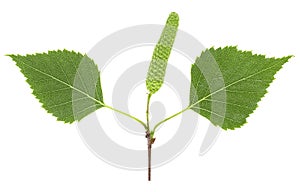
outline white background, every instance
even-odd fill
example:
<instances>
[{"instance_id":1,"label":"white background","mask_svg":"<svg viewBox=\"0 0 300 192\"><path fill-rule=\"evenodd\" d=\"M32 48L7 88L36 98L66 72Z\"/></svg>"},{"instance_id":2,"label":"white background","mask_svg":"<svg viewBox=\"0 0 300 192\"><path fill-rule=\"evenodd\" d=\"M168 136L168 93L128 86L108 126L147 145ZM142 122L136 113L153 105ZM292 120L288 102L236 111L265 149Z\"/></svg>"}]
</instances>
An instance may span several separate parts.
<instances>
[{"instance_id":1,"label":"white background","mask_svg":"<svg viewBox=\"0 0 300 192\"><path fill-rule=\"evenodd\" d=\"M160 0L144 1L139 0L99 1L18 1L13 0L0 3L0 82L1 87L0 104L0 192L21 191L124 191L229 191L300 191L300 139L299 112L300 53L299 24L300 13L297 1L194 1L180 0L164 1ZM45 112L34 97L22 74L12 61L3 55L10 53L19 54L32 53L64 48L81 52L87 52L101 39L115 31L129 26L141 24L163 24L170 11L177 11L180 16L180 29L189 32L207 47L216 46L237 45L241 49L278 57L291 54L295 56L276 76L276 80L270 87L266 96L259 104L259 108L252 114L243 128L235 131L223 131L214 147L204 156L198 156L202 135L198 133L187 150L172 162L153 171L153 181L149 183L146 179L146 171L130 171L116 168L105 163L93 155L82 142L74 125L64 124Z\"/></svg>"}]
</instances>

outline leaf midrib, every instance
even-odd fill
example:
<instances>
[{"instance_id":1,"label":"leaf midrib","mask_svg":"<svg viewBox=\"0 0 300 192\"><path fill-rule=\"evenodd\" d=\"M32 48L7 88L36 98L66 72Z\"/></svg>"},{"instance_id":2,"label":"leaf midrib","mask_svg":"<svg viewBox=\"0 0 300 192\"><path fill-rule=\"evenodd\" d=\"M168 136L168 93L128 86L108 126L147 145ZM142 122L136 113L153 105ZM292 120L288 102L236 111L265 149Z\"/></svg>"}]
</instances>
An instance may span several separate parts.
<instances>
[{"instance_id":1,"label":"leaf midrib","mask_svg":"<svg viewBox=\"0 0 300 192\"><path fill-rule=\"evenodd\" d=\"M248 79L252 77L268 70L276 66L276 64L273 65L262 70L258 72L252 74L248 76L242 78L236 81L229 84L230 85L225 86L220 89L213 92L205 96L193 104L188 106L187 108L191 109L192 108L196 105L203 101L209 97L221 91L230 87L231 86L236 84L240 82Z\"/></svg>"},{"instance_id":2,"label":"leaf midrib","mask_svg":"<svg viewBox=\"0 0 300 192\"><path fill-rule=\"evenodd\" d=\"M23 64L24 65L30 68L31 68L36 71L40 73L53 79L54 80L58 81L58 82L63 84L80 93L84 95L94 101L104 106L104 102L103 104L101 101L94 98L88 94L84 92L79 89L78 89L71 85L67 83L62 80L59 80L61 79L55 77L55 76L48 74L36 68L26 64L25 62L21 61Z\"/></svg>"}]
</instances>

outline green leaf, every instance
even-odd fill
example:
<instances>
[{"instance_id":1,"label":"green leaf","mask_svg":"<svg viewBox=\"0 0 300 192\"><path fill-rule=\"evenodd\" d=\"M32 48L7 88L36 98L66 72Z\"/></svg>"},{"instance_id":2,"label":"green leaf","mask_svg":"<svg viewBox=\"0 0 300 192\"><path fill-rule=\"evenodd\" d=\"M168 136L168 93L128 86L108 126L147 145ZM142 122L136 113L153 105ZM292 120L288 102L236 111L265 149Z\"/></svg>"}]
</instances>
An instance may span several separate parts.
<instances>
[{"instance_id":1,"label":"green leaf","mask_svg":"<svg viewBox=\"0 0 300 192\"><path fill-rule=\"evenodd\" d=\"M166 69L168 61L173 45L176 35L179 23L179 17L177 13L173 12L171 12L168 18L165 26L158 42L154 50L151 62L148 71L146 81L146 86L150 93L153 94L159 90L163 83Z\"/></svg>"},{"instance_id":2,"label":"green leaf","mask_svg":"<svg viewBox=\"0 0 300 192\"><path fill-rule=\"evenodd\" d=\"M242 125L246 123L246 118L257 108L257 104L267 92L266 89L274 79L276 72L281 69L283 64L287 62L291 56L275 59L277 58L267 58L262 55L255 55L248 51L241 51L234 47L225 47L216 49L212 48L203 52L200 57L197 58L191 69L190 109L191 109L210 120L213 124L221 127L224 129L232 129L241 127Z\"/></svg>"},{"instance_id":3,"label":"green leaf","mask_svg":"<svg viewBox=\"0 0 300 192\"><path fill-rule=\"evenodd\" d=\"M89 114L104 106L100 79L100 75L97 67L93 61L88 56L66 50L58 51L50 51L46 53L22 56L20 55L8 55L14 60L21 71L27 79L27 81L33 90L33 94L42 104L42 105L48 112L53 114L59 120L70 124L76 120L80 120Z\"/></svg>"}]
</instances>

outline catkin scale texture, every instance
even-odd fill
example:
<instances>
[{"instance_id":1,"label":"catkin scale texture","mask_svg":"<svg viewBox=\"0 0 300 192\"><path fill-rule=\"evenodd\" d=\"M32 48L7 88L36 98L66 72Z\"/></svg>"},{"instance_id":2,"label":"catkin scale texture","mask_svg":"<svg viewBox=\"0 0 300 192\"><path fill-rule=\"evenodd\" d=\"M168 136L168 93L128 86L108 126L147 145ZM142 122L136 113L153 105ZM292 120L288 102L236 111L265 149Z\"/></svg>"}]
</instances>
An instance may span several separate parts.
<instances>
[{"instance_id":1,"label":"catkin scale texture","mask_svg":"<svg viewBox=\"0 0 300 192\"><path fill-rule=\"evenodd\" d=\"M173 12L169 14L169 16L166 23L159 40L155 47L148 71L146 81L146 86L150 93L153 94L159 90L163 83L167 65L168 61L177 32L179 21L179 17L177 13Z\"/></svg>"}]
</instances>

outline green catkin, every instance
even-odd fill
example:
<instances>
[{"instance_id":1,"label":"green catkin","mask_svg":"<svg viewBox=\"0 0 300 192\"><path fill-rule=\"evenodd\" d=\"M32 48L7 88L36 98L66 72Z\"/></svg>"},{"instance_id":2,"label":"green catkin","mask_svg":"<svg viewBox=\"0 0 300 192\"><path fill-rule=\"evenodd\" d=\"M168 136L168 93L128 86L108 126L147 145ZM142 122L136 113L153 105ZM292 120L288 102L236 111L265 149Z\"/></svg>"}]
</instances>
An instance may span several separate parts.
<instances>
[{"instance_id":1,"label":"green catkin","mask_svg":"<svg viewBox=\"0 0 300 192\"><path fill-rule=\"evenodd\" d=\"M179 17L177 13L173 12L169 14L169 16L166 23L159 40L155 47L150 65L148 70L146 82L146 86L150 93L153 94L159 90L163 83L166 69L168 61L176 35L179 23Z\"/></svg>"}]
</instances>

